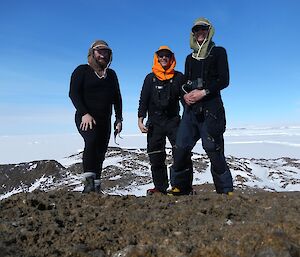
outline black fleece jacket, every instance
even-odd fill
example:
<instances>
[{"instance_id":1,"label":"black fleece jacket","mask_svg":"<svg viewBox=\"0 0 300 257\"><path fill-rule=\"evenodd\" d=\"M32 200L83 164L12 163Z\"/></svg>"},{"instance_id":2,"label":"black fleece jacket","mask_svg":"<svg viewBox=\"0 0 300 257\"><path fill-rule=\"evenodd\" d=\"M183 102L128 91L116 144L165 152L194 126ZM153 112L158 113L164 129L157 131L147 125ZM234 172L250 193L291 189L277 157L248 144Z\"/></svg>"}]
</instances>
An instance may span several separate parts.
<instances>
[{"instance_id":1,"label":"black fleece jacket","mask_svg":"<svg viewBox=\"0 0 300 257\"><path fill-rule=\"evenodd\" d=\"M118 80L115 71L111 69L107 69L107 74L106 78L99 79L93 70L88 64L84 64L77 67L72 74L71 78L69 95L78 113L83 116L88 113L95 118L102 118L106 119L111 117L112 111L112 105L114 105L116 120L122 121L122 99L119 86Z\"/></svg>"},{"instance_id":2,"label":"black fleece jacket","mask_svg":"<svg viewBox=\"0 0 300 257\"><path fill-rule=\"evenodd\" d=\"M213 105L212 100L217 100L221 101L220 91L225 88L229 85L229 72L227 56L226 51L223 47L216 46L212 48L212 49L209 55L206 59L201 60L197 60L193 58L191 54L187 56L185 64L185 75L186 79L190 80L194 80L198 78L203 78L203 88L208 89L210 93L200 101L204 104ZM211 104L208 103L211 102Z\"/></svg>"},{"instance_id":3,"label":"black fleece jacket","mask_svg":"<svg viewBox=\"0 0 300 257\"><path fill-rule=\"evenodd\" d=\"M167 118L172 118L178 116L180 110L179 101L181 97L181 86L184 82L184 77L181 72L175 71L175 74L173 78L169 80L161 81L155 77L154 73L149 73L146 77L144 81L140 96L138 112L138 117L147 117L147 113L150 119L157 115L162 114ZM167 107L163 109L157 106L155 99L155 88L157 85L165 87L170 87L170 98Z\"/></svg>"}]
</instances>

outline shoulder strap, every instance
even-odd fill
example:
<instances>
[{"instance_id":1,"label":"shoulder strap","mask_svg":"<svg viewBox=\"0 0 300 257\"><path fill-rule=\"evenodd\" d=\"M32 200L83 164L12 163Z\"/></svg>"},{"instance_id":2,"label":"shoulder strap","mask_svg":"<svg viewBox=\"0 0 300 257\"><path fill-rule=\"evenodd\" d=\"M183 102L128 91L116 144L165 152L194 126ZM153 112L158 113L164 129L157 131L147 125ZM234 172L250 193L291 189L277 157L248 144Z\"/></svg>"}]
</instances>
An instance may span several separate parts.
<instances>
[{"instance_id":1,"label":"shoulder strap","mask_svg":"<svg viewBox=\"0 0 300 257\"><path fill-rule=\"evenodd\" d=\"M187 79L190 80L191 80L191 60L193 59L189 58L187 59L188 63L188 72L187 76L188 74Z\"/></svg>"},{"instance_id":2,"label":"shoulder strap","mask_svg":"<svg viewBox=\"0 0 300 257\"><path fill-rule=\"evenodd\" d=\"M157 79L155 75L153 73L152 82L155 83L156 83Z\"/></svg>"},{"instance_id":3,"label":"shoulder strap","mask_svg":"<svg viewBox=\"0 0 300 257\"><path fill-rule=\"evenodd\" d=\"M187 79L190 80L191 80L192 74L192 57L188 59L188 75ZM204 72L205 60L207 59L200 59L202 60L198 60L196 61L202 62L201 65L201 78L204 79Z\"/></svg>"}]
</instances>

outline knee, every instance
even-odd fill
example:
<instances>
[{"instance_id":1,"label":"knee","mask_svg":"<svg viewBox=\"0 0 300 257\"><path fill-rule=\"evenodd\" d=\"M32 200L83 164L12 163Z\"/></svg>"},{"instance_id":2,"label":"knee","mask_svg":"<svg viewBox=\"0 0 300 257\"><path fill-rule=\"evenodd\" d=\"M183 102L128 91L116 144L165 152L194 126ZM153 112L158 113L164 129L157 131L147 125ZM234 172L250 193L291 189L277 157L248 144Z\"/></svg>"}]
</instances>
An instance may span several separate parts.
<instances>
[{"instance_id":1,"label":"knee","mask_svg":"<svg viewBox=\"0 0 300 257\"><path fill-rule=\"evenodd\" d=\"M85 140L85 150L95 150L96 152L97 147L96 140Z\"/></svg>"},{"instance_id":2,"label":"knee","mask_svg":"<svg viewBox=\"0 0 300 257\"><path fill-rule=\"evenodd\" d=\"M210 160L211 164L212 171L218 174L222 174L229 169L228 168L225 158L225 157L222 151L210 151L212 152L207 152L207 154Z\"/></svg>"},{"instance_id":3,"label":"knee","mask_svg":"<svg viewBox=\"0 0 300 257\"><path fill-rule=\"evenodd\" d=\"M209 136L205 138L202 138L202 144L203 148L207 154L211 152L213 153L214 152L218 152L222 151L222 144L217 141L219 140L216 140L212 137Z\"/></svg>"},{"instance_id":4,"label":"knee","mask_svg":"<svg viewBox=\"0 0 300 257\"><path fill-rule=\"evenodd\" d=\"M159 153L151 152L153 153L149 153L149 157L151 165L154 166L163 166L165 165L166 153L164 152L157 152Z\"/></svg>"},{"instance_id":5,"label":"knee","mask_svg":"<svg viewBox=\"0 0 300 257\"><path fill-rule=\"evenodd\" d=\"M81 132L81 134L84 140L85 147L89 147L92 146L90 147L96 146L97 139L97 135L96 135L95 131L89 130L91 131L87 131Z\"/></svg>"}]
</instances>

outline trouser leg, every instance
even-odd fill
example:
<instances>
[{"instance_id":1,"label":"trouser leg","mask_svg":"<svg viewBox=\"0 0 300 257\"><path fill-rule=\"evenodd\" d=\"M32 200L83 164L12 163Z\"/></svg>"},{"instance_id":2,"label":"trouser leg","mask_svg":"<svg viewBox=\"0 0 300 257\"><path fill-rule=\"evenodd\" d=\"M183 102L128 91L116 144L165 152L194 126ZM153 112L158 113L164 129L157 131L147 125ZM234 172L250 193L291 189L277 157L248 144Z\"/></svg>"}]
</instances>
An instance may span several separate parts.
<instances>
[{"instance_id":1,"label":"trouser leg","mask_svg":"<svg viewBox=\"0 0 300 257\"><path fill-rule=\"evenodd\" d=\"M212 137L208 135L206 127L207 126L203 126L202 133L202 143L203 147L207 154L210 160L211 164L211 171L214 183L217 193L227 193L233 191L233 185L232 176L226 161L224 154L224 143L223 134L218 137Z\"/></svg>"},{"instance_id":2,"label":"trouser leg","mask_svg":"<svg viewBox=\"0 0 300 257\"><path fill-rule=\"evenodd\" d=\"M172 152L174 158L174 149L176 142L176 138L180 122L180 120L179 116L168 121L168 123L166 125L166 134L169 141L172 147Z\"/></svg>"},{"instance_id":3,"label":"trouser leg","mask_svg":"<svg viewBox=\"0 0 300 257\"><path fill-rule=\"evenodd\" d=\"M217 193L227 193L233 191L233 185L232 176L226 161L224 154L220 151L215 151L217 152L207 152L209 158L211 162L211 171L213 178L213 179Z\"/></svg>"},{"instance_id":4,"label":"trouser leg","mask_svg":"<svg viewBox=\"0 0 300 257\"><path fill-rule=\"evenodd\" d=\"M149 156L150 160L152 177L154 185L156 189L162 192L165 192L168 187L168 183L167 168L165 162L166 154L164 150L163 152L159 153L155 153L151 154L150 152Z\"/></svg>"},{"instance_id":5,"label":"trouser leg","mask_svg":"<svg viewBox=\"0 0 300 257\"><path fill-rule=\"evenodd\" d=\"M186 148L176 147L175 146L173 156L174 154L174 162L170 169L170 174L171 186L179 188L182 191L190 191L192 187L193 175L193 167L191 157L191 151Z\"/></svg>"},{"instance_id":6,"label":"trouser leg","mask_svg":"<svg viewBox=\"0 0 300 257\"><path fill-rule=\"evenodd\" d=\"M107 120L96 120L97 124L97 128L96 126L97 132L97 158L96 163L97 167L96 178L100 180L104 159L105 161L105 155L107 151L110 137L111 129L111 120L109 119Z\"/></svg>"},{"instance_id":7,"label":"trouser leg","mask_svg":"<svg viewBox=\"0 0 300 257\"><path fill-rule=\"evenodd\" d=\"M94 181L95 187L95 192L97 193L101 193L101 176L103 164L105 157L106 152L108 147L111 129L111 124L110 120L105 122L106 121L98 121L100 120L96 121L98 125L97 126L97 154L97 169L96 176Z\"/></svg>"},{"instance_id":8,"label":"trouser leg","mask_svg":"<svg viewBox=\"0 0 300 257\"><path fill-rule=\"evenodd\" d=\"M75 119L76 125L79 132L82 137L83 137L84 141L84 150L82 155L83 175L83 179L84 186L83 193L85 193L94 192L95 190L94 180L96 176L96 172L95 161L97 159L96 150L96 132L95 128L84 131L80 129L81 118L82 118L80 115L76 114Z\"/></svg>"},{"instance_id":9,"label":"trouser leg","mask_svg":"<svg viewBox=\"0 0 300 257\"><path fill-rule=\"evenodd\" d=\"M96 120L96 125L91 129L84 131L80 129L81 116L77 114L75 116L75 120L77 128L84 140L84 148L82 160L85 181L85 185L84 192L95 191L95 181L98 186L100 181L102 166L108 145L110 133L111 125L109 119L103 120Z\"/></svg>"},{"instance_id":10,"label":"trouser leg","mask_svg":"<svg viewBox=\"0 0 300 257\"><path fill-rule=\"evenodd\" d=\"M97 153L97 132L95 126L91 129L84 131L80 129L81 117L80 115L76 115L75 118L77 128L80 134L84 140L84 149L82 159L83 168L84 172L91 172L96 173L98 167L97 158L98 160Z\"/></svg>"},{"instance_id":11,"label":"trouser leg","mask_svg":"<svg viewBox=\"0 0 300 257\"><path fill-rule=\"evenodd\" d=\"M193 175L193 167L191 157L192 156L191 152L195 144L199 138L199 134L195 125L195 121L193 115L190 110L185 110L182 121L180 123L177 134L176 140L176 144L174 148L174 162L170 170L171 183L172 187L176 187L183 191L190 191L192 187Z\"/></svg>"},{"instance_id":12,"label":"trouser leg","mask_svg":"<svg viewBox=\"0 0 300 257\"><path fill-rule=\"evenodd\" d=\"M158 125L153 125L149 130L147 136L147 150L149 157L151 166L151 170L153 182L156 189L164 193L168 187L168 181L167 168L165 163L166 157L165 147L166 141L165 136L162 129Z\"/></svg>"}]
</instances>

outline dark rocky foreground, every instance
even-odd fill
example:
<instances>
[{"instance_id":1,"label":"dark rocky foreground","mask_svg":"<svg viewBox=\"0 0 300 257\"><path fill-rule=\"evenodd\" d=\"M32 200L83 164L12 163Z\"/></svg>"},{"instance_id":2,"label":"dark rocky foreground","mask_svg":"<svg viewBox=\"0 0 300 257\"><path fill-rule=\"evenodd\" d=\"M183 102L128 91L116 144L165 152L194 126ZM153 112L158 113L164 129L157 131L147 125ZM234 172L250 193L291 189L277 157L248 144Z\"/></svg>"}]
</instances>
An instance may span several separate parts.
<instances>
[{"instance_id":1,"label":"dark rocky foreground","mask_svg":"<svg viewBox=\"0 0 300 257\"><path fill-rule=\"evenodd\" d=\"M198 257L300 257L300 192L280 193L249 190L236 191L233 196L217 195L212 189L210 185L196 187L197 195L177 197L158 195L147 197L99 195L92 193L88 195L64 190L56 190L48 192L36 191L32 193L20 193L0 202L0 256L58 256L99 257L109 256L120 257L150 257L154 256L171 257L187 256Z\"/></svg>"}]
</instances>

